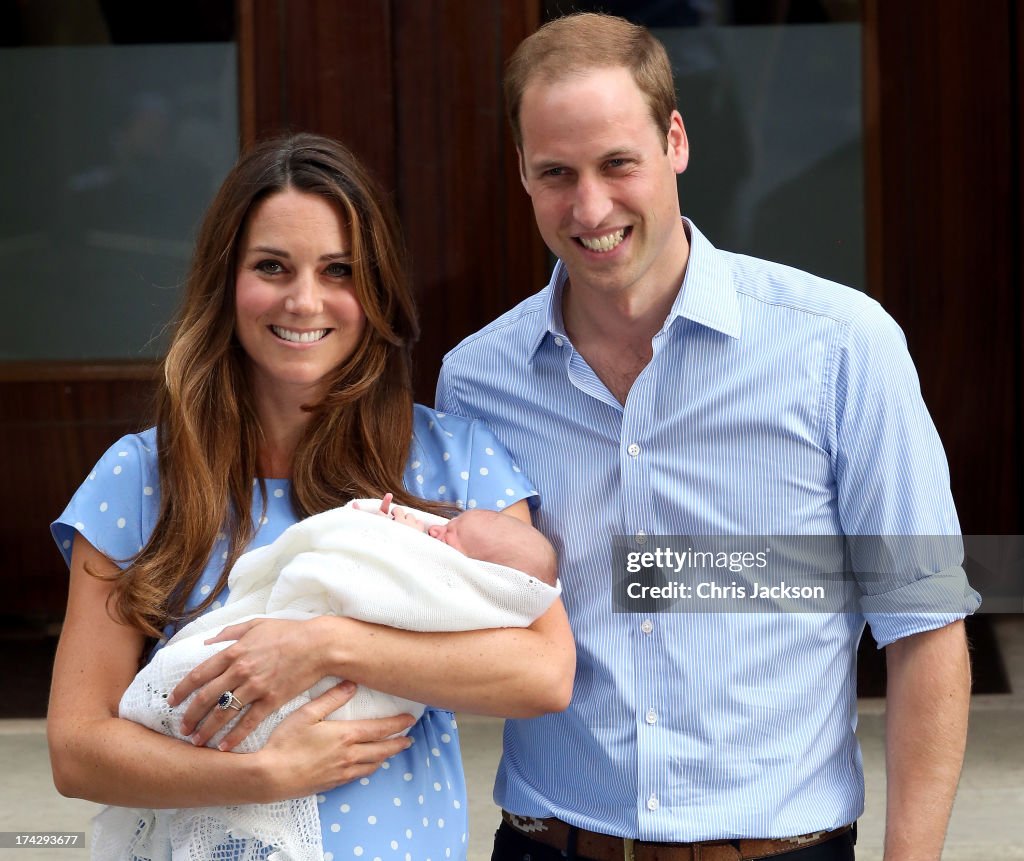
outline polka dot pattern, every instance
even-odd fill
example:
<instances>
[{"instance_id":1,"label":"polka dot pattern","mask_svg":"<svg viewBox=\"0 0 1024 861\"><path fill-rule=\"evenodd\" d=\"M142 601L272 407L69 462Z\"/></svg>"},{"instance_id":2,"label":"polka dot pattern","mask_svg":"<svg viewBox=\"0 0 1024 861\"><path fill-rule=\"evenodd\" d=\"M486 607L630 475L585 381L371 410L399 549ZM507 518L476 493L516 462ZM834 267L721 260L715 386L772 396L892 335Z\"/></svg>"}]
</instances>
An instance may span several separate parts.
<instances>
[{"instance_id":1,"label":"polka dot pattern","mask_svg":"<svg viewBox=\"0 0 1024 861\"><path fill-rule=\"evenodd\" d=\"M394 757L369 776L316 795L324 840L324 860L363 858L383 861L466 858L466 798L456 724L451 713L429 708L409 733L414 745ZM507 452L484 425L417 406L414 415L414 439L404 479L408 491L458 506L496 509L535 494L531 484L514 469ZM160 499L154 430L138 435L125 437L105 454L52 528L58 545L68 558L75 533L79 533L112 559L128 559L145 544L154 527ZM266 516L257 486L252 514L261 524L248 550L271 543L296 519L291 509L289 482L278 479L266 479ZM227 550L227 538L222 532L190 599L190 607L214 597L213 607L222 604L227 592L215 594Z\"/></svg>"}]
</instances>

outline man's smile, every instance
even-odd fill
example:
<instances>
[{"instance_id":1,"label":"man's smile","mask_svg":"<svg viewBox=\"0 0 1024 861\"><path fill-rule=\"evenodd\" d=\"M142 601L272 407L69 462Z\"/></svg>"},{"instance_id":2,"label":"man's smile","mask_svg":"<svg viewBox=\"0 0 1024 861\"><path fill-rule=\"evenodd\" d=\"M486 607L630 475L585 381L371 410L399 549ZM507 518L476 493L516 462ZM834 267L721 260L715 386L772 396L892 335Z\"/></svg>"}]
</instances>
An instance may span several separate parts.
<instances>
[{"instance_id":1,"label":"man's smile","mask_svg":"<svg viewBox=\"0 0 1024 861\"><path fill-rule=\"evenodd\" d=\"M592 237L576 236L576 240L588 250L600 253L605 253L610 251L617 247L631 231L632 228L628 227L619 229L610 233L599 236Z\"/></svg>"}]
</instances>

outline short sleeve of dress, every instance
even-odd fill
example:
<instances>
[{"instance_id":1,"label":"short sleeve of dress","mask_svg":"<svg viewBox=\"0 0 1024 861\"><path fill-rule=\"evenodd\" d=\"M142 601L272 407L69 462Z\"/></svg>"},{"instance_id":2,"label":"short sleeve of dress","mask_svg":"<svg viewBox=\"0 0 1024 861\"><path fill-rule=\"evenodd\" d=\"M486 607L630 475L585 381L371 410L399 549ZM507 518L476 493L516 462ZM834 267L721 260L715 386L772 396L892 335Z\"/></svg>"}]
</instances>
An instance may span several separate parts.
<instances>
[{"instance_id":1,"label":"short sleeve of dress","mask_svg":"<svg viewBox=\"0 0 1024 861\"><path fill-rule=\"evenodd\" d=\"M159 496L155 429L144 433L125 436L107 450L74 495L62 514L51 525L51 533L69 566L74 535L80 534L98 550L122 568L126 567L140 551L152 532L157 511Z\"/></svg>"},{"instance_id":2,"label":"short sleeve of dress","mask_svg":"<svg viewBox=\"0 0 1024 861\"><path fill-rule=\"evenodd\" d=\"M513 461L510 454L483 422L437 412L423 405L416 405L414 419L414 440L405 479L407 489L422 498L451 503L461 509L479 508L500 510L522 499L528 499L531 507L537 507L537 492L528 478Z\"/></svg>"}]
</instances>

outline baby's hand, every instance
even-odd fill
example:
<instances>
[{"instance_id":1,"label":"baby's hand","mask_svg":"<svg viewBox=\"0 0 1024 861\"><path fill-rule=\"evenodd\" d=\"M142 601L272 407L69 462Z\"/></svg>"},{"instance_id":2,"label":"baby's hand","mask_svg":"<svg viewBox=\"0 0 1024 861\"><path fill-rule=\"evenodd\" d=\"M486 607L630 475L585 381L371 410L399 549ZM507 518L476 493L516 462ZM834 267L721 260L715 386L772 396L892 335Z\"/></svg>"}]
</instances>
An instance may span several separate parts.
<instances>
[{"instance_id":1,"label":"baby's hand","mask_svg":"<svg viewBox=\"0 0 1024 861\"><path fill-rule=\"evenodd\" d=\"M409 510L393 505L393 493L386 493L377 509L357 509L380 515L422 532L428 532L428 524L418 518Z\"/></svg>"},{"instance_id":2,"label":"baby's hand","mask_svg":"<svg viewBox=\"0 0 1024 861\"><path fill-rule=\"evenodd\" d=\"M398 507L392 507L391 511L391 515L394 521L415 529L422 532L428 532L428 524L418 518L406 509Z\"/></svg>"},{"instance_id":3,"label":"baby's hand","mask_svg":"<svg viewBox=\"0 0 1024 861\"><path fill-rule=\"evenodd\" d=\"M375 509L362 507L356 502L352 503L355 510L362 511L368 513L372 513L391 518L394 510L391 505L393 498L393 494L387 492L382 499L379 507Z\"/></svg>"}]
</instances>

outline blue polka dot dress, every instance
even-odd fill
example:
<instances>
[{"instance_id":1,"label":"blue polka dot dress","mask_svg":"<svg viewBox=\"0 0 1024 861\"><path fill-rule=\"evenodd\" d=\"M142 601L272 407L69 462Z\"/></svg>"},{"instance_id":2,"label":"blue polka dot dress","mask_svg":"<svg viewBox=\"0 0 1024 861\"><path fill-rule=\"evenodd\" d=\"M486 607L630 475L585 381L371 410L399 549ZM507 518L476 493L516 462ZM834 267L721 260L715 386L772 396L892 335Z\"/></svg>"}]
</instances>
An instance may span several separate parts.
<instances>
[{"instance_id":1,"label":"blue polka dot dress","mask_svg":"<svg viewBox=\"0 0 1024 861\"><path fill-rule=\"evenodd\" d=\"M317 797L326 861L359 858L374 861L440 861L467 857L467 803L456 722L449 711L429 708L408 734L413 746L384 762L372 776L337 787ZM160 500L155 429L124 437L105 453L50 530L69 564L73 539L77 532L122 568L141 549L155 525ZM457 507L499 509L537 494L486 425L416 405L414 417L414 439L404 478L407 489L420 497L452 503ZM249 549L269 544L296 520L289 501L289 481L281 479L267 479L267 509ZM227 553L226 537L219 536L211 558L189 601L194 606L216 587ZM263 501L255 494L253 518L260 516Z\"/></svg>"}]
</instances>

